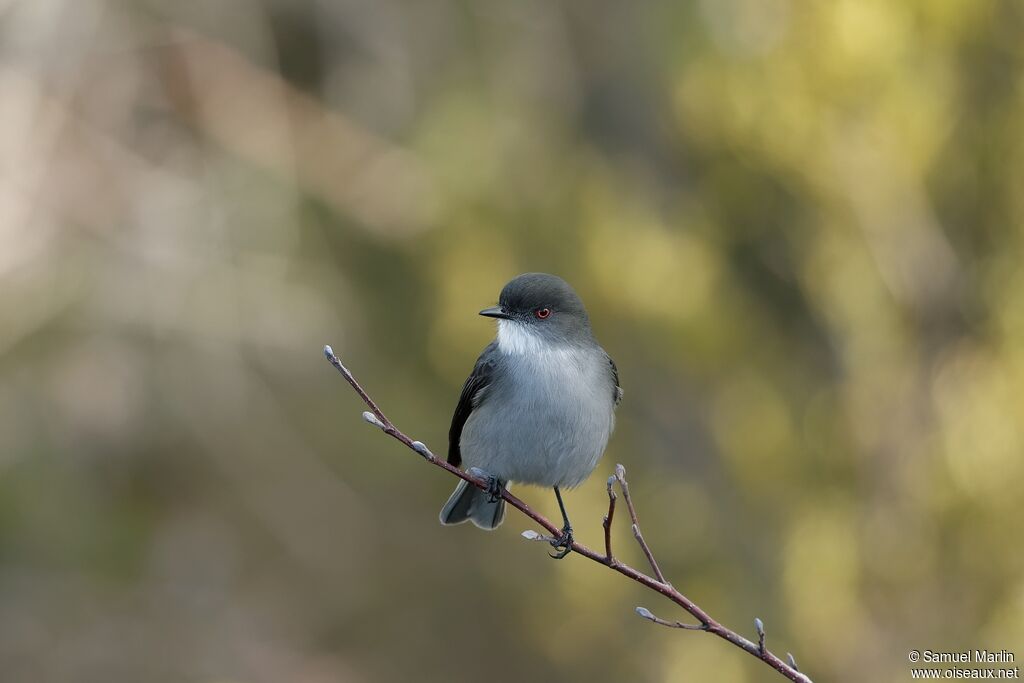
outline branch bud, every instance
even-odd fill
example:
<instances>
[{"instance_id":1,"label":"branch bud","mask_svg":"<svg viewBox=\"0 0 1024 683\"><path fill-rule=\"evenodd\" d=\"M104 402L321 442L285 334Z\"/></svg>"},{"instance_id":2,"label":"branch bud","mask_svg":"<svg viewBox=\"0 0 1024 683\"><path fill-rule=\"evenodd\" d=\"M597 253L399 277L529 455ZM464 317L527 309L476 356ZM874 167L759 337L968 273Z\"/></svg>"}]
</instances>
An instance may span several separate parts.
<instances>
[{"instance_id":1,"label":"branch bud","mask_svg":"<svg viewBox=\"0 0 1024 683\"><path fill-rule=\"evenodd\" d=\"M378 427L383 430L387 429L385 424L378 419L376 415L369 411L364 411L362 414L363 419L368 423Z\"/></svg>"},{"instance_id":2,"label":"branch bud","mask_svg":"<svg viewBox=\"0 0 1024 683\"><path fill-rule=\"evenodd\" d=\"M758 643L759 653L763 656L766 651L765 640L766 636L763 623L760 618L755 618L754 622L756 630L758 634Z\"/></svg>"},{"instance_id":3,"label":"branch bud","mask_svg":"<svg viewBox=\"0 0 1024 683\"><path fill-rule=\"evenodd\" d=\"M419 441L412 441L411 447L418 453L425 458L429 460L434 458L434 456L430 450L428 449L426 445Z\"/></svg>"},{"instance_id":4,"label":"branch bud","mask_svg":"<svg viewBox=\"0 0 1024 683\"><path fill-rule=\"evenodd\" d=\"M653 621L655 618L653 614L647 608L640 606L635 607L635 612L641 617Z\"/></svg>"}]
</instances>

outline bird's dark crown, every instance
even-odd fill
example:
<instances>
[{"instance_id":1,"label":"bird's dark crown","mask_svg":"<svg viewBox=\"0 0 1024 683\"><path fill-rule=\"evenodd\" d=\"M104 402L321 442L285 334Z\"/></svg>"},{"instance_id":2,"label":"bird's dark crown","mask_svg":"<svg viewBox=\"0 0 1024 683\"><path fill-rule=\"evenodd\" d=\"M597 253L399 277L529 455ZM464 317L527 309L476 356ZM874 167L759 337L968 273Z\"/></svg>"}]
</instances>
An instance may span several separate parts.
<instances>
[{"instance_id":1,"label":"bird's dark crown","mask_svg":"<svg viewBox=\"0 0 1024 683\"><path fill-rule=\"evenodd\" d=\"M583 303L571 286L560 277L543 273L524 273L511 280L503 289L499 298L499 305L506 311L520 313L531 313L539 309L548 308L554 312L587 318Z\"/></svg>"}]
</instances>

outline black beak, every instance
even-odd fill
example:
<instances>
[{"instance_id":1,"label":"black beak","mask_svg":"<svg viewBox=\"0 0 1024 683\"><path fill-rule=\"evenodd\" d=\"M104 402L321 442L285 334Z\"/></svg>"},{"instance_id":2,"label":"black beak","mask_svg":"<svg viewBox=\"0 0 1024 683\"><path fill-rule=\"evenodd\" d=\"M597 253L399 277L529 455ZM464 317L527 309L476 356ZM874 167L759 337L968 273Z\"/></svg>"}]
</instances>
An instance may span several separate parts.
<instances>
[{"instance_id":1,"label":"black beak","mask_svg":"<svg viewBox=\"0 0 1024 683\"><path fill-rule=\"evenodd\" d=\"M504 311L500 306L490 307L479 312L479 315L489 317L503 319L511 319L511 316Z\"/></svg>"}]
</instances>

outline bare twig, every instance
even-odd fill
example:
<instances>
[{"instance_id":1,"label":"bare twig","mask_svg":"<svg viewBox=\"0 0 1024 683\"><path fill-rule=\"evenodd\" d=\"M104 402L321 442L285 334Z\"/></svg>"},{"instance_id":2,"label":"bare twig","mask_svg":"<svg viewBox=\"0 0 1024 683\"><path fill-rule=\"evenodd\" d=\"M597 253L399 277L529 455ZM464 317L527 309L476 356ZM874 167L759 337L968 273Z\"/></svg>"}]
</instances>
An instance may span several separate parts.
<instances>
[{"instance_id":1,"label":"bare twig","mask_svg":"<svg viewBox=\"0 0 1024 683\"><path fill-rule=\"evenodd\" d=\"M635 509L628 491L624 468L617 464L614 479L618 483L630 513L634 535L657 577L650 576L621 562L612 555L610 532L615 500L614 492L609 484L609 511L605 528L605 556L574 540L571 546L573 552L605 566L664 596L681 607L698 621L697 625L660 619L645 608L637 608L638 615L655 623L669 627L710 632L763 661L790 680L800 683L813 683L810 678L797 670L791 656L788 664L764 647L763 624L759 628L759 643L754 643L716 621L701 608L665 580L651 551L640 532ZM363 414L366 420L420 455L430 463L483 490L487 490L488 482L465 472L437 457L421 442L413 440L395 427L327 345L324 349L325 356L353 388L371 411ZM524 537L534 540L546 540L560 536L560 528L543 516L536 512L505 488L501 493L502 499L538 524L549 533L550 538L532 531L524 532Z\"/></svg>"},{"instance_id":2,"label":"bare twig","mask_svg":"<svg viewBox=\"0 0 1024 683\"><path fill-rule=\"evenodd\" d=\"M607 515L603 519L603 524L605 540L606 559L611 562L613 558L611 540L611 528L613 520L617 495L614 491L613 486L616 480L615 476L610 476L607 481L607 492L609 499L609 506Z\"/></svg>"},{"instance_id":3,"label":"bare twig","mask_svg":"<svg viewBox=\"0 0 1024 683\"><path fill-rule=\"evenodd\" d=\"M636 511L631 498L627 482L625 478L625 471L623 466L620 464L615 467L615 478L618 482L623 494L630 516L632 523L632 531L635 538L640 546L656 576L660 582L667 584L663 574L642 534L640 529Z\"/></svg>"},{"instance_id":4,"label":"bare twig","mask_svg":"<svg viewBox=\"0 0 1024 683\"><path fill-rule=\"evenodd\" d=\"M707 630L707 624L691 624L678 621L669 621L656 616L651 611L643 607L639 606L634 609L640 617L647 619L657 624L673 628L677 628L691 630Z\"/></svg>"}]
</instances>

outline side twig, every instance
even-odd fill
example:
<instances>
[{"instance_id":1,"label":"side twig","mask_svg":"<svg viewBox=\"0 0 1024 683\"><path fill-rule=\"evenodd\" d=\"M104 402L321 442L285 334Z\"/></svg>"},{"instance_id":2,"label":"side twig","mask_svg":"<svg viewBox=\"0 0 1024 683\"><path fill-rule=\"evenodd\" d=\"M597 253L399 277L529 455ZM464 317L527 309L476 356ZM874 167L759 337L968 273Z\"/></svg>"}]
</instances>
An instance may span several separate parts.
<instances>
[{"instance_id":1,"label":"side twig","mask_svg":"<svg viewBox=\"0 0 1024 683\"><path fill-rule=\"evenodd\" d=\"M655 559L651 550L643 537L640 529L636 511L629 492L628 484L625 478L625 471L623 466L620 464L615 467L615 478L618 482L628 509L632 523L631 529L636 540L641 548L657 578L663 583L667 583L662 572Z\"/></svg>"},{"instance_id":2,"label":"side twig","mask_svg":"<svg viewBox=\"0 0 1024 683\"><path fill-rule=\"evenodd\" d=\"M799 683L813 683L809 677L797 670L792 655L788 655L789 662L785 662L765 647L764 628L759 618L755 623L759 638L756 643L723 626L692 601L667 582L642 534L622 466L617 464L614 475L608 481L609 511L603 522L605 537L605 555L575 541L570 545L573 552L605 566L662 595L676 604L697 620L696 625L662 619L641 606L636 609L638 615L655 623L674 628L704 631L714 634L762 661L790 680ZM337 369L371 410L363 413L363 418L420 455L430 463L483 490L487 490L488 482L461 470L434 455L422 442L413 440L398 429L385 415L334 353L330 346L325 346L324 353L330 363ZM617 481L630 515L633 534L649 563L655 576L650 576L616 559L612 554L611 529L616 499L612 484ZM554 537L560 533L560 528L505 489L500 495L507 503L534 521ZM524 532L526 538L543 539L547 538L534 532Z\"/></svg>"},{"instance_id":3,"label":"side twig","mask_svg":"<svg viewBox=\"0 0 1024 683\"><path fill-rule=\"evenodd\" d=\"M613 557L611 539L611 529L614 515L617 496L613 488L616 478L615 476L610 476L607 481L607 492L609 499L609 506L607 515L603 519L603 523L605 542L606 559L608 563L612 563Z\"/></svg>"}]
</instances>

